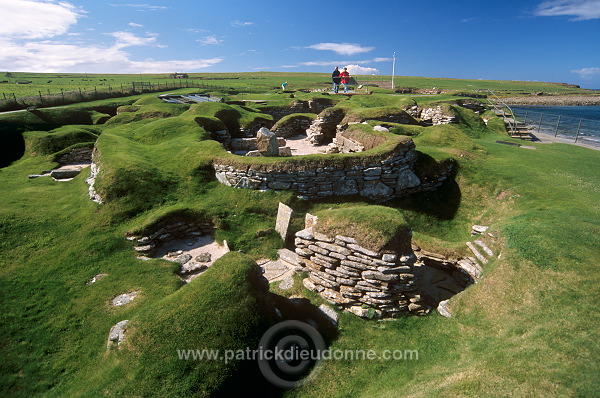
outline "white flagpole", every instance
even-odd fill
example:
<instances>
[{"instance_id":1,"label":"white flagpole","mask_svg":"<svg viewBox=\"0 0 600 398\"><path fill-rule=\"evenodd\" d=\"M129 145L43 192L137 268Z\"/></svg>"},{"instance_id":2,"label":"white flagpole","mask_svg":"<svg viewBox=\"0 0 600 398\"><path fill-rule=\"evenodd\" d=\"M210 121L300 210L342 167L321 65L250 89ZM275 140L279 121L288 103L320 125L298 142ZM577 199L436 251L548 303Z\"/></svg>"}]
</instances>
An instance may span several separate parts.
<instances>
[{"instance_id":1,"label":"white flagpole","mask_svg":"<svg viewBox=\"0 0 600 398\"><path fill-rule=\"evenodd\" d=\"M392 90L395 89L394 81L395 69L395 52L393 53L393 57L392 74Z\"/></svg>"}]
</instances>

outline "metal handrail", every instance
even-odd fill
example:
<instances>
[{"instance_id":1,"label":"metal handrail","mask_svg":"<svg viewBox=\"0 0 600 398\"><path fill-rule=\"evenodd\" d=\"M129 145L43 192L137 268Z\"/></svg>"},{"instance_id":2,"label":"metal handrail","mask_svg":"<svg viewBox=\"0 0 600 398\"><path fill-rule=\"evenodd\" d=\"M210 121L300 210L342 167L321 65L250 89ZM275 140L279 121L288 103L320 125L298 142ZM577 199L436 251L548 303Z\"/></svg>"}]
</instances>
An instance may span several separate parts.
<instances>
[{"instance_id":1,"label":"metal handrail","mask_svg":"<svg viewBox=\"0 0 600 398\"><path fill-rule=\"evenodd\" d=\"M508 124L510 128L512 135L516 134L516 127L517 123L516 116L512 109L503 101L490 89L485 89L489 92L497 99L497 101L501 103L503 107L508 109L508 110L512 116L512 123L509 118L508 120ZM488 99L491 105L492 104L494 108L500 110L504 112L502 108L498 108L497 104Z\"/></svg>"}]
</instances>

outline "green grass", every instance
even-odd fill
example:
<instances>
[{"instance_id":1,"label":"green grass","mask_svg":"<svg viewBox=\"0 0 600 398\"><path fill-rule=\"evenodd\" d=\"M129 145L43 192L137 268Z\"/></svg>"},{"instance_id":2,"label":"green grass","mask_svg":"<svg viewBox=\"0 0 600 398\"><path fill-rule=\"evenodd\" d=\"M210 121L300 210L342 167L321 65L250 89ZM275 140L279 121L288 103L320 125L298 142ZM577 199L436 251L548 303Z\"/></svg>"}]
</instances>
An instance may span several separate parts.
<instances>
[{"instance_id":1,"label":"green grass","mask_svg":"<svg viewBox=\"0 0 600 398\"><path fill-rule=\"evenodd\" d=\"M61 87L65 92L82 90L91 91L105 89L110 86L114 89L120 89L121 85L129 85L133 82L148 82L156 84L179 84L180 80L168 79L168 74L69 74L13 72L10 78L4 77L0 79L9 81L0 85L0 94L5 94L9 99L14 92L17 97L45 95L43 94L61 94ZM210 85L220 89L224 88L235 93L244 92L258 94L258 98L245 97L249 99L264 99L264 94L281 92L281 83L288 81L288 90L315 89L331 89L331 80L330 73L296 73L274 72L248 72L244 73L189 73L189 82ZM395 76L395 88L436 89L472 92L479 90L491 89L500 94L527 94L541 92L556 94L586 94L590 91L547 82L479 80L401 76ZM391 82L391 76L356 76L359 83L382 84ZM31 84L15 84L15 80L28 80ZM385 92L385 90L374 88L375 91Z\"/></svg>"},{"instance_id":2,"label":"green grass","mask_svg":"<svg viewBox=\"0 0 600 398\"><path fill-rule=\"evenodd\" d=\"M167 117L151 117L128 123L93 124L93 108L103 113L136 103L151 114L159 104L148 96L75 105L66 110L41 110L44 119L28 112L0 116L1 133L24 131L23 157L0 170L0 345L0 395L12 397L49 396L205 396L216 392L240 395L262 378L239 363L178 361L176 349L181 348L252 348L266 326L273 322L256 281L254 259L274 256L283 243L273 229L279 201L291 205L297 212L292 227L302 229L304 210L319 215L338 227L354 222L363 231L389 238L404 224L414 231L413 241L426 249L454 255L467 254L465 246L472 224L490 225L495 238L491 246L498 256L484 267L484 278L451 300L452 319L433 315L380 322L365 321L347 313L340 314L339 336L331 343L334 349L419 350L419 360L383 361L325 361L314 382L281 394L286 397L401 396L597 396L600 369L599 316L600 176L597 151L561 144L533 144L535 150L495 143L497 139L508 140L493 117L486 127L476 114L450 104L442 105L459 117L460 125L427 127L398 125L385 137L413 136L420 156L415 168L425 170L449 158L457 162L457 177L434 192L416 195L375 206L356 198L333 197L316 201L299 200L290 192L256 192L223 186L214 181L211 163L228 155L206 132L226 122L214 115L225 109L224 120L250 123L262 114L242 107L219 107L207 112L172 108ZM154 224L174 215L212 220L217 228L216 240L226 240L233 250L247 253L231 253L198 279L184 287L174 273L177 265L163 260L138 260L125 234L151 230ZM101 206L89 201L85 172L67 183L26 176L53 167L54 152L95 137L101 170L98 186L109 202ZM224 80L234 86L271 87L256 96L280 98L275 83L285 77L290 88L328 83L327 75L291 76L265 73ZM106 341L111 325L129 318L130 336L121 350L107 352ZM407 98L374 96L356 99L356 109L390 106ZM318 305L324 301L301 286L298 275L292 292L271 288L280 295L304 295ZM141 293L131 304L117 308L108 305L113 296L133 290ZM542 86L498 82L506 91ZM335 161L333 156L314 155L298 162ZM99 272L109 275L91 286L84 283ZM431 103L453 99L443 96L426 99ZM272 167L272 160L263 159L261 165ZM459 86L466 81L445 82Z\"/></svg>"},{"instance_id":3,"label":"green grass","mask_svg":"<svg viewBox=\"0 0 600 398\"><path fill-rule=\"evenodd\" d=\"M377 252L385 248L392 248L402 253L410 249L405 243L410 241L409 234L409 227L399 211L388 207L371 205L373 206L353 206L324 210L314 213L318 218L318 223L315 229L319 232L332 237L339 235L355 237L359 243L364 247Z\"/></svg>"}]
</instances>

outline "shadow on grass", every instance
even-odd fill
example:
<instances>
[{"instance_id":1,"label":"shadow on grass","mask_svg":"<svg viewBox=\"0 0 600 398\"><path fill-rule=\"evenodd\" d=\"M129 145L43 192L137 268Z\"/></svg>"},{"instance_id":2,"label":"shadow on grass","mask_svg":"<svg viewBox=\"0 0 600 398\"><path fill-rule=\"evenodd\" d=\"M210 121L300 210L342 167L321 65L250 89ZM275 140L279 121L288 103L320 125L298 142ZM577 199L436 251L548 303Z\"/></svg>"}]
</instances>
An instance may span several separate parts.
<instances>
[{"instance_id":1,"label":"shadow on grass","mask_svg":"<svg viewBox=\"0 0 600 398\"><path fill-rule=\"evenodd\" d=\"M258 360L246 360L241 362L238 370L214 396L219 397L282 397L286 390L276 386L268 380L258 367ZM300 321L315 328L324 340L326 347L329 347L338 336L338 330L319 308L315 306L306 298L293 298L289 299L275 294L269 294L274 305L281 313L281 322L291 320ZM270 361L270 367L276 375L280 370L284 369L279 376L289 381L295 377L302 379L310 374L316 362L312 364L305 369L301 369L301 361L285 361L287 365L299 369L297 374L287 373L280 363L283 361ZM285 343L285 337L278 336L277 347L281 349L289 349L290 345ZM294 337L298 336L297 331L291 331L290 334Z\"/></svg>"},{"instance_id":2,"label":"shadow on grass","mask_svg":"<svg viewBox=\"0 0 600 398\"><path fill-rule=\"evenodd\" d=\"M440 220L450 220L454 219L460 205L461 199L461 193L459 185L452 179L447 179L442 186L432 191L414 194L407 197L385 203L399 209L412 211L428 215Z\"/></svg>"}]
</instances>

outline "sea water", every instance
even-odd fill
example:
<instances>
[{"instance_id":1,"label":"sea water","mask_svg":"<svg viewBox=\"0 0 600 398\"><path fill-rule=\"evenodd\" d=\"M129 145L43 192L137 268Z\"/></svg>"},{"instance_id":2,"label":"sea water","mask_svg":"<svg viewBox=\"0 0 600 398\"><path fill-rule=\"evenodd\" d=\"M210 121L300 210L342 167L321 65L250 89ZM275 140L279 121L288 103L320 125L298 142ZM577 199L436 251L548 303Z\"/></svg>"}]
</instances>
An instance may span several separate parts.
<instances>
[{"instance_id":1,"label":"sea water","mask_svg":"<svg viewBox=\"0 0 600 398\"><path fill-rule=\"evenodd\" d=\"M536 129L540 126L540 131L543 132L569 138L577 139L577 141L586 142L596 145L600 145L600 106L550 106L516 105L511 107L518 119Z\"/></svg>"}]
</instances>

